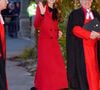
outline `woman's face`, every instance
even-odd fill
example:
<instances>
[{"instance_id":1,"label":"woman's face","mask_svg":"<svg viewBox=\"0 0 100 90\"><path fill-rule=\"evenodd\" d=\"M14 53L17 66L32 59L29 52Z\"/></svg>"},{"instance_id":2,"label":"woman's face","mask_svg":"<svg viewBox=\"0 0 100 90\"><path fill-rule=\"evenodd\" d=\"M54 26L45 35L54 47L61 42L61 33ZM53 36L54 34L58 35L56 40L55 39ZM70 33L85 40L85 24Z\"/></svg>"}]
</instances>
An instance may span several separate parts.
<instances>
[{"instance_id":1,"label":"woman's face","mask_svg":"<svg viewBox=\"0 0 100 90\"><path fill-rule=\"evenodd\" d=\"M81 6L86 9L89 9L91 7L93 0L80 0Z\"/></svg>"},{"instance_id":2,"label":"woman's face","mask_svg":"<svg viewBox=\"0 0 100 90\"><path fill-rule=\"evenodd\" d=\"M48 0L46 1L50 4L54 4L56 0Z\"/></svg>"},{"instance_id":3,"label":"woman's face","mask_svg":"<svg viewBox=\"0 0 100 90\"><path fill-rule=\"evenodd\" d=\"M6 9L8 2L8 0L0 0L0 11L4 9Z\"/></svg>"}]
</instances>

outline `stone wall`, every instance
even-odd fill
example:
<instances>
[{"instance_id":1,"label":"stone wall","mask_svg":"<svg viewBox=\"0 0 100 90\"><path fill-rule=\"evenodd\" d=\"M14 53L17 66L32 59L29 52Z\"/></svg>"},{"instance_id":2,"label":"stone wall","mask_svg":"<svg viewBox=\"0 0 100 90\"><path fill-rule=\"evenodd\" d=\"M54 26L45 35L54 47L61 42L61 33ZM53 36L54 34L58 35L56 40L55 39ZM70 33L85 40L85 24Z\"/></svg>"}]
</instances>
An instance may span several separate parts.
<instances>
[{"instance_id":1,"label":"stone wall","mask_svg":"<svg viewBox=\"0 0 100 90\"><path fill-rule=\"evenodd\" d=\"M30 20L28 16L27 9L27 8L29 4L29 0L21 0L20 3L21 1L21 6L20 19L20 27L19 36L22 37L31 37L31 33Z\"/></svg>"}]
</instances>

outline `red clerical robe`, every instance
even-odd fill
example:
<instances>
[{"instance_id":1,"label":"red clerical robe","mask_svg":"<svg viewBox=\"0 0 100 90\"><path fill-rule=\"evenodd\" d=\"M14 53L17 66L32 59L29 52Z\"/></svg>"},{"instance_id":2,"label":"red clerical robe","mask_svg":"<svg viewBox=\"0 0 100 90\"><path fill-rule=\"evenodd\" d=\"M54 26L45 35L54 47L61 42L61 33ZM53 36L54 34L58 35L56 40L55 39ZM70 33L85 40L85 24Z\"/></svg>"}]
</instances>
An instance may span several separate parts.
<instances>
[{"instance_id":1,"label":"red clerical robe","mask_svg":"<svg viewBox=\"0 0 100 90\"><path fill-rule=\"evenodd\" d=\"M83 43L84 53L85 59L86 69L87 77L89 88L89 90L99 90L99 69L98 65L97 50L97 39L90 39L90 34L91 32L82 28L79 26L75 26L73 30L73 34L78 37L83 39ZM90 20L85 19L84 24L92 20L88 19Z\"/></svg>"},{"instance_id":2,"label":"red clerical robe","mask_svg":"<svg viewBox=\"0 0 100 90\"><path fill-rule=\"evenodd\" d=\"M64 61L61 50L60 51L60 47L58 41L58 30L59 32L58 26L58 22L53 20L52 17L52 12L50 12L48 7L47 5L46 11L44 16L43 16L40 14L40 10L38 6L37 9L34 23L34 27L36 28L40 27L40 31L38 41L38 59L36 75L35 80L35 86L37 89L38 90L59 90L64 88L68 88L67 75L65 67Z\"/></svg>"},{"instance_id":3,"label":"red clerical robe","mask_svg":"<svg viewBox=\"0 0 100 90\"><path fill-rule=\"evenodd\" d=\"M0 19L0 90L8 90L7 80L6 79L6 64L5 66L6 58L6 47L5 34L4 28L2 23Z\"/></svg>"}]
</instances>

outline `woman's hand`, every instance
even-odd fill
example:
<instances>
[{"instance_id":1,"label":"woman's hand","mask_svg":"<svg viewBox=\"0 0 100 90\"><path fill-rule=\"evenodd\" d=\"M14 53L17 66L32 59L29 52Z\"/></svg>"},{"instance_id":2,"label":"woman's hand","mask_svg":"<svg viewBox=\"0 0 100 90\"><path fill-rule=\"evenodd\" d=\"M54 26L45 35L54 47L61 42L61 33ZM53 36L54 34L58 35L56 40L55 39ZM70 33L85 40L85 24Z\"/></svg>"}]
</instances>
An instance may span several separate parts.
<instances>
[{"instance_id":1,"label":"woman's hand","mask_svg":"<svg viewBox=\"0 0 100 90\"><path fill-rule=\"evenodd\" d=\"M92 31L90 35L90 38L93 39L100 38L100 33L93 31Z\"/></svg>"},{"instance_id":2,"label":"woman's hand","mask_svg":"<svg viewBox=\"0 0 100 90\"><path fill-rule=\"evenodd\" d=\"M59 40L61 38L63 34L62 31L60 31L58 32Z\"/></svg>"},{"instance_id":3,"label":"woman's hand","mask_svg":"<svg viewBox=\"0 0 100 90\"><path fill-rule=\"evenodd\" d=\"M46 6L43 6L42 2L39 2L38 6L39 5L41 15L44 15L46 10Z\"/></svg>"}]
</instances>

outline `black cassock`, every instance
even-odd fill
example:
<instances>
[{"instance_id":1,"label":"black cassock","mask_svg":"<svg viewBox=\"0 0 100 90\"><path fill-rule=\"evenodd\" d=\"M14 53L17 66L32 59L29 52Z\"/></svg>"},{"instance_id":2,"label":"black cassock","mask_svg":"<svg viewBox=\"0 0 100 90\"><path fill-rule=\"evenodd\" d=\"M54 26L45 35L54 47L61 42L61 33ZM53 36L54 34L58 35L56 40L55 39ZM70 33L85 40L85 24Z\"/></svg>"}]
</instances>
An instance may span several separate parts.
<instances>
[{"instance_id":1,"label":"black cassock","mask_svg":"<svg viewBox=\"0 0 100 90\"><path fill-rule=\"evenodd\" d=\"M67 27L66 39L67 53L67 63L68 69L67 67L68 71L68 78L70 87L74 89L75 90L89 90L89 89L86 73L86 69L85 60L84 53L83 42L81 38L77 38L77 37L73 35L72 31L73 27L78 25L79 26L83 27L85 18L84 12L82 8L79 8L79 9L72 11L72 12L69 17ZM93 11L92 10L94 17L98 18L99 21L100 19L99 14L97 12Z\"/></svg>"}]
</instances>

